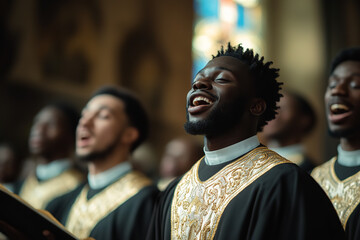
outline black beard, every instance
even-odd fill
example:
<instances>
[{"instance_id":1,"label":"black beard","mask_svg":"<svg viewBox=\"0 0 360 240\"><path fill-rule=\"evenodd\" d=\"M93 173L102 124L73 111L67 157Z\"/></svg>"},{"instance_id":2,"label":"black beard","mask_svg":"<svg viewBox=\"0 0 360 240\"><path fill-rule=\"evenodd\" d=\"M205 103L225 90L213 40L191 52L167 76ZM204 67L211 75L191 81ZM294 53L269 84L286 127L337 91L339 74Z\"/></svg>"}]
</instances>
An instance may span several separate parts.
<instances>
[{"instance_id":1,"label":"black beard","mask_svg":"<svg viewBox=\"0 0 360 240\"><path fill-rule=\"evenodd\" d=\"M194 135L198 135L215 136L221 134L230 130L238 123L243 115L245 108L245 99L240 97L232 103L234 104L227 104L223 106L215 108L209 114L208 118L200 121L194 122L189 121L189 115L187 107L186 110L186 118L187 120L184 126L185 131L190 134Z\"/></svg>"},{"instance_id":2,"label":"black beard","mask_svg":"<svg viewBox=\"0 0 360 240\"><path fill-rule=\"evenodd\" d=\"M114 141L114 143L105 149L100 151L90 153L86 155L82 155L82 156L77 154L76 156L79 160L87 162L92 162L99 161L105 158L111 154L114 150L116 147L116 141Z\"/></svg>"},{"instance_id":3,"label":"black beard","mask_svg":"<svg viewBox=\"0 0 360 240\"><path fill-rule=\"evenodd\" d=\"M356 131L353 129L349 129L333 131L328 128L328 133L331 137L338 138L343 138L343 137L345 138L350 136Z\"/></svg>"}]
</instances>

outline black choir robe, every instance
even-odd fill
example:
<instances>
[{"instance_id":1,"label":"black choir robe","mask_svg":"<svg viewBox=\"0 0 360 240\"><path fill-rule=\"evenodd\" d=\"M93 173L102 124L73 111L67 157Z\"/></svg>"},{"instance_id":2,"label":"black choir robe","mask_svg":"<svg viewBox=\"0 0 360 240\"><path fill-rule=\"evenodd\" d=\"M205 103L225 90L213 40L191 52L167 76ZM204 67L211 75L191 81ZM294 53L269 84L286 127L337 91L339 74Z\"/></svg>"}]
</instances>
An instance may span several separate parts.
<instances>
[{"instance_id":1,"label":"black choir robe","mask_svg":"<svg viewBox=\"0 0 360 240\"><path fill-rule=\"evenodd\" d=\"M293 240L344 239L344 232L338 217L330 201L322 189L307 173L291 162L265 147L260 146L241 157L228 163L211 166L207 165L202 158L191 170L182 177L172 182L158 200L156 210L152 220L152 225L146 239L227 239L258 240L262 239ZM227 197L232 194L232 198Z\"/></svg>"},{"instance_id":2,"label":"black choir robe","mask_svg":"<svg viewBox=\"0 0 360 240\"><path fill-rule=\"evenodd\" d=\"M331 200L339 216L346 233L346 239L351 240L355 240L360 239L360 166L348 167L338 164L336 156L329 161L314 169L311 174L325 191Z\"/></svg>"},{"instance_id":3,"label":"black choir robe","mask_svg":"<svg viewBox=\"0 0 360 240\"><path fill-rule=\"evenodd\" d=\"M92 237L98 240L113 240L117 239L128 240L132 239L136 240L145 238L155 201L159 191L156 186L151 183L151 181L144 176L134 171L123 176L115 182L104 188L96 190L90 189L88 184L84 184L73 191L58 198L49 203L49 205L45 208L71 232L79 238Z\"/></svg>"}]
</instances>

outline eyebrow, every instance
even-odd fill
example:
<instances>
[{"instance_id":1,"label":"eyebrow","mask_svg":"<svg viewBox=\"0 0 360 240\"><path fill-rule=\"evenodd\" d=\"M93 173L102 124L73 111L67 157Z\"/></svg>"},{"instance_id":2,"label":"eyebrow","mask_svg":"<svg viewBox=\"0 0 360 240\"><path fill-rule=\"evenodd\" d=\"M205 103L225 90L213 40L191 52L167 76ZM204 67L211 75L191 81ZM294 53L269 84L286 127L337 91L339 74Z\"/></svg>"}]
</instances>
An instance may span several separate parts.
<instances>
[{"instance_id":1,"label":"eyebrow","mask_svg":"<svg viewBox=\"0 0 360 240\"><path fill-rule=\"evenodd\" d=\"M354 72L356 73L353 73L349 76L347 77L351 77L360 76L360 71L358 74L358 72ZM338 78L339 76L333 73L333 74L330 75L330 77L333 77Z\"/></svg>"},{"instance_id":2,"label":"eyebrow","mask_svg":"<svg viewBox=\"0 0 360 240\"><path fill-rule=\"evenodd\" d=\"M223 70L228 71L233 73L233 71L228 68L220 66L213 68L218 71L219 70ZM206 68L204 68L200 70L196 75L201 74L204 70Z\"/></svg>"},{"instance_id":3,"label":"eyebrow","mask_svg":"<svg viewBox=\"0 0 360 240\"><path fill-rule=\"evenodd\" d=\"M112 113L114 114L115 113L113 109L105 105L100 105L100 107L96 109L94 109L95 111L100 112L102 110L107 110ZM81 111L88 110L89 110L89 107L87 106Z\"/></svg>"}]
</instances>

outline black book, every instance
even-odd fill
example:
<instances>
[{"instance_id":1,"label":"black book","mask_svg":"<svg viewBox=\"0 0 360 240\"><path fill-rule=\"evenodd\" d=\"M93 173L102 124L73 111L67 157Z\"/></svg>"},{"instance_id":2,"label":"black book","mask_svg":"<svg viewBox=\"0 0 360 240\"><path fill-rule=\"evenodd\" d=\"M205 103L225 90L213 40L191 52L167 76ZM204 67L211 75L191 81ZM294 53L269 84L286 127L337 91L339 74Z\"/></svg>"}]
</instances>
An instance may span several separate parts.
<instances>
[{"instance_id":1,"label":"black book","mask_svg":"<svg viewBox=\"0 0 360 240\"><path fill-rule=\"evenodd\" d=\"M34 208L29 204L18 196L9 191L3 186L0 183L0 232L9 239L13 240L45 240L49 239L74 240L78 239L53 218L49 215ZM46 233L50 234L50 237L45 237Z\"/></svg>"}]
</instances>

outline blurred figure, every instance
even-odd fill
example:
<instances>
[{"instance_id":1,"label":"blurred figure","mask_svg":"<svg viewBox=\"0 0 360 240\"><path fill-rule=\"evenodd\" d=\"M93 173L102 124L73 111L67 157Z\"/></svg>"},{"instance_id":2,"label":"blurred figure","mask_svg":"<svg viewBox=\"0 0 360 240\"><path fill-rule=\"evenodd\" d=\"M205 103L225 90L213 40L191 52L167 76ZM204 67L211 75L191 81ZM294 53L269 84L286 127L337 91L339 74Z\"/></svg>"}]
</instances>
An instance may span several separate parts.
<instances>
[{"instance_id":1,"label":"blurred figure","mask_svg":"<svg viewBox=\"0 0 360 240\"><path fill-rule=\"evenodd\" d=\"M158 182L158 188L163 191L166 187L173 179L182 175L188 171L196 161L200 160L200 158L204 155L202 145L192 138L188 137L180 137L172 140L167 144L161 160L159 171L160 178Z\"/></svg>"},{"instance_id":2,"label":"blurred figure","mask_svg":"<svg viewBox=\"0 0 360 240\"><path fill-rule=\"evenodd\" d=\"M79 116L78 112L71 106L62 103L55 103L45 106L35 117L31 129L29 139L29 150L36 162L35 172L29 175L24 181L20 190L19 195L31 204L36 208L44 208L48 202L54 198L63 194L73 189L77 186L84 180L84 176L79 170L74 167L74 162L72 159L74 153L75 139L75 131Z\"/></svg>"},{"instance_id":3,"label":"blurred figure","mask_svg":"<svg viewBox=\"0 0 360 240\"><path fill-rule=\"evenodd\" d=\"M79 238L92 237L99 240L127 239L144 239L147 231L158 190L151 180L141 173L133 169L130 163L130 159L133 152L148 136L148 119L144 108L133 94L125 90L110 86L99 89L89 100L82 112L82 116L77 127L76 142L76 155L86 162L88 167L88 182L80 186L73 191L58 198L49 203L47 210L71 232Z\"/></svg>"},{"instance_id":4,"label":"blurred figure","mask_svg":"<svg viewBox=\"0 0 360 240\"><path fill-rule=\"evenodd\" d=\"M357 47L344 50L337 55L332 63L331 70L325 95L325 111L327 115L328 126L330 135L340 140L337 150L338 154L330 160L315 168L311 174L315 179L323 188L332 202L338 214L347 235L347 239L351 240L360 239L360 47Z\"/></svg>"},{"instance_id":5,"label":"blurred figure","mask_svg":"<svg viewBox=\"0 0 360 240\"><path fill-rule=\"evenodd\" d=\"M303 141L314 128L316 121L316 115L310 103L303 97L301 95L291 91L285 91L278 104L279 108L278 113L274 119L264 126L263 130L260 134L260 137L265 145L266 145L272 150L295 163L306 171L310 173L315 166L313 161L307 154L303 145Z\"/></svg>"},{"instance_id":6,"label":"blurred figure","mask_svg":"<svg viewBox=\"0 0 360 240\"><path fill-rule=\"evenodd\" d=\"M141 172L151 179L156 179L157 177L158 165L159 158L156 153L153 146L148 142L144 142L140 146L136 148L132 154L130 161L132 166L134 170Z\"/></svg>"},{"instance_id":7,"label":"blurred figure","mask_svg":"<svg viewBox=\"0 0 360 240\"><path fill-rule=\"evenodd\" d=\"M22 159L18 154L15 148L11 144L7 143L0 143L0 183L12 192L17 192L20 186L20 177L22 169L23 164L23 160Z\"/></svg>"}]
</instances>

